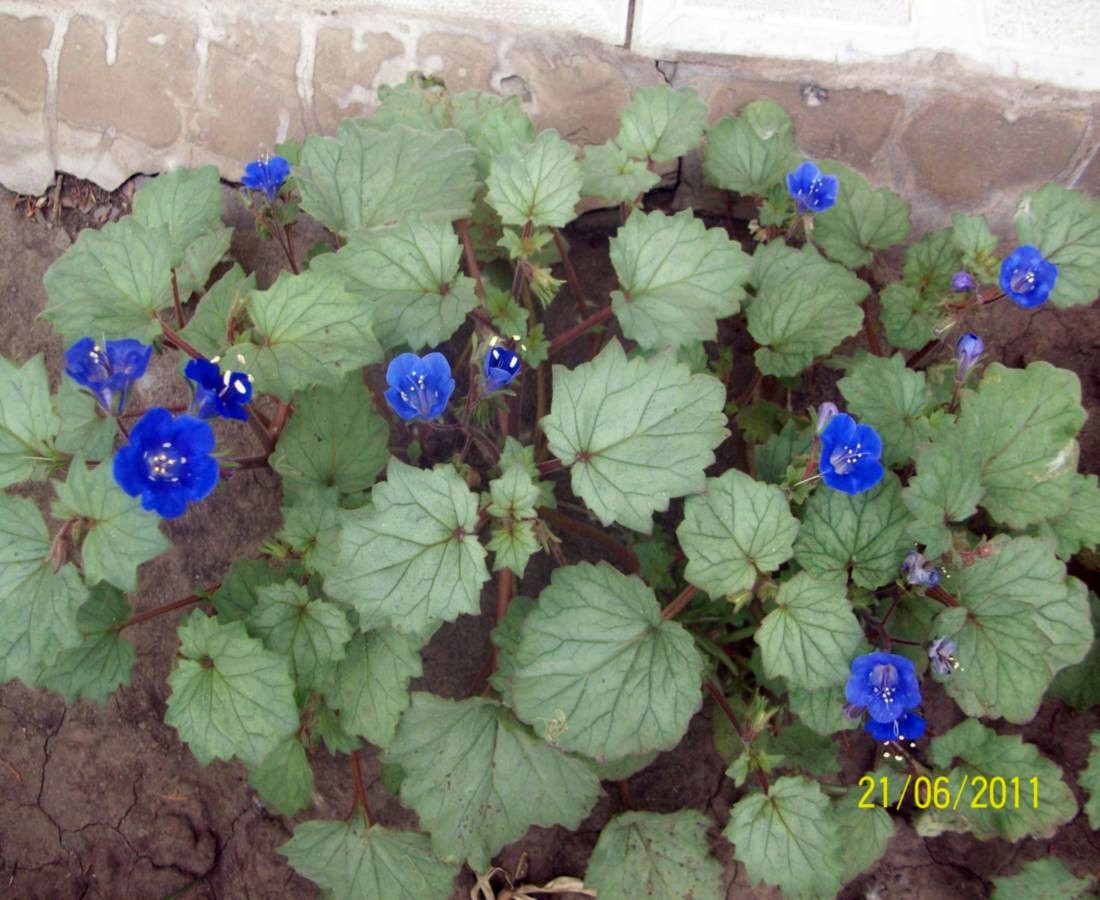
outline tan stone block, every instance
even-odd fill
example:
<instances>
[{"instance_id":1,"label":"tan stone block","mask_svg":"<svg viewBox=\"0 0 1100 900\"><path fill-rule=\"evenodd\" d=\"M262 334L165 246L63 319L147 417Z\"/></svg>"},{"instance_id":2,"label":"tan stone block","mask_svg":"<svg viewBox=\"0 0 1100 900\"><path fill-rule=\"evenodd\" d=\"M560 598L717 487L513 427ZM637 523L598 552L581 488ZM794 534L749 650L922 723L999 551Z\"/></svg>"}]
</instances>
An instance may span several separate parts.
<instances>
[{"instance_id":1,"label":"tan stone block","mask_svg":"<svg viewBox=\"0 0 1100 900\"><path fill-rule=\"evenodd\" d=\"M955 97L944 97L933 101L912 116L902 137L902 146L916 185L943 200L954 203L977 204L993 189L1027 186L1058 178L1065 172L1085 132L1085 115L1071 112L1048 111L1025 114L1010 122L991 104Z\"/></svg>"},{"instance_id":2,"label":"tan stone block","mask_svg":"<svg viewBox=\"0 0 1100 900\"><path fill-rule=\"evenodd\" d=\"M886 141L903 108L902 98L882 91L832 90L818 85L769 81L737 80L720 84L708 100L712 122L725 115L734 114L750 102L762 99L770 100L784 107L792 119L799 147L810 157L836 159L859 168L867 167Z\"/></svg>"},{"instance_id":3,"label":"tan stone block","mask_svg":"<svg viewBox=\"0 0 1100 900\"><path fill-rule=\"evenodd\" d=\"M347 29L330 28L320 31L317 37L316 58L313 83L314 101L314 112L319 129L325 133L334 132L342 119L368 114L373 108L369 101L369 92L384 61L403 53L403 44L390 35L383 33L366 33L357 43L352 32Z\"/></svg>"},{"instance_id":4,"label":"tan stone block","mask_svg":"<svg viewBox=\"0 0 1100 900\"><path fill-rule=\"evenodd\" d=\"M45 98L48 73L42 53L50 43L54 26L48 19L42 18L19 19L12 16L0 16L0 96L24 112L41 112Z\"/></svg>"},{"instance_id":5,"label":"tan stone block","mask_svg":"<svg viewBox=\"0 0 1100 900\"><path fill-rule=\"evenodd\" d=\"M204 74L205 94L192 126L193 140L206 153L242 164L272 150L275 144L284 137L299 138L305 132L296 71L299 48L299 31L296 27L256 25L243 21L225 25L224 36L209 43L207 68Z\"/></svg>"},{"instance_id":6,"label":"tan stone block","mask_svg":"<svg viewBox=\"0 0 1100 900\"><path fill-rule=\"evenodd\" d=\"M58 70L58 121L99 133L111 128L153 148L165 148L175 143L181 132L181 108L192 103L198 68L194 28L178 20L135 14L126 17L119 27L114 61L109 63L107 40L102 23L78 16L70 24L63 43Z\"/></svg>"},{"instance_id":7,"label":"tan stone block","mask_svg":"<svg viewBox=\"0 0 1100 900\"><path fill-rule=\"evenodd\" d=\"M1100 147L1094 151L1092 158L1079 177L1076 184L1076 188L1085 192L1100 200Z\"/></svg>"},{"instance_id":8,"label":"tan stone block","mask_svg":"<svg viewBox=\"0 0 1100 900\"><path fill-rule=\"evenodd\" d=\"M495 46L471 36L434 32L420 38L417 47L417 61L422 70L443 79L449 91L455 93L471 90L490 91L490 80L497 63L497 51Z\"/></svg>"},{"instance_id":9,"label":"tan stone block","mask_svg":"<svg viewBox=\"0 0 1100 900\"><path fill-rule=\"evenodd\" d=\"M649 84L662 83L663 79L652 62L612 48L592 42L575 40L558 44L524 47L513 50L500 70L504 87L513 78L514 91L529 97L528 109L539 129L556 128L565 139L580 145L604 143L618 132L619 115L636 88Z\"/></svg>"}]
</instances>

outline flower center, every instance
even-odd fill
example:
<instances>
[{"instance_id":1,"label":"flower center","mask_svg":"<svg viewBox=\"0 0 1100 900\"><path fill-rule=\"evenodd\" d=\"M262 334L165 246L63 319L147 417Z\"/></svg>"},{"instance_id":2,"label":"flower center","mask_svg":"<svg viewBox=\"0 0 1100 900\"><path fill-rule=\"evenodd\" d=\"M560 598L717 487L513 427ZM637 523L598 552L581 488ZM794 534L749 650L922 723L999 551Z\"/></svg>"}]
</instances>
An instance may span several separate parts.
<instances>
[{"instance_id":1,"label":"flower center","mask_svg":"<svg viewBox=\"0 0 1100 900\"><path fill-rule=\"evenodd\" d=\"M225 371L222 376L222 385L217 392L219 399L225 400L226 396L231 390L241 395L246 395L247 389L239 379L235 379L233 371Z\"/></svg>"},{"instance_id":2,"label":"flower center","mask_svg":"<svg viewBox=\"0 0 1100 900\"><path fill-rule=\"evenodd\" d=\"M179 483L180 479L178 468L187 462L187 457L178 455L170 442L164 442L159 449L154 452L146 452L144 459L150 480L161 482Z\"/></svg>"},{"instance_id":3,"label":"flower center","mask_svg":"<svg viewBox=\"0 0 1100 900\"><path fill-rule=\"evenodd\" d=\"M1029 268L1025 269L1015 269L1012 274L1010 281L1010 287L1014 293L1028 293L1034 289L1036 280L1034 271Z\"/></svg>"},{"instance_id":4,"label":"flower center","mask_svg":"<svg viewBox=\"0 0 1100 900\"><path fill-rule=\"evenodd\" d=\"M830 456L829 461L835 472L839 475L847 475L859 460L870 455L869 451L863 451L860 442L852 446L841 446L836 448Z\"/></svg>"},{"instance_id":5,"label":"flower center","mask_svg":"<svg viewBox=\"0 0 1100 900\"><path fill-rule=\"evenodd\" d=\"M99 378L106 380L111 376L111 366L109 360L97 343L88 354L88 358L91 364L99 370L97 374Z\"/></svg>"},{"instance_id":6,"label":"flower center","mask_svg":"<svg viewBox=\"0 0 1100 900\"><path fill-rule=\"evenodd\" d=\"M870 681L873 693L882 699L884 703L891 704L899 678L897 670L892 664L880 664L873 667L870 674Z\"/></svg>"},{"instance_id":7,"label":"flower center","mask_svg":"<svg viewBox=\"0 0 1100 900\"><path fill-rule=\"evenodd\" d=\"M426 417L429 413L437 392L428 388L426 384L426 378L424 374L412 371L408 379L408 390L399 392L402 400L414 408L421 415Z\"/></svg>"}]
</instances>

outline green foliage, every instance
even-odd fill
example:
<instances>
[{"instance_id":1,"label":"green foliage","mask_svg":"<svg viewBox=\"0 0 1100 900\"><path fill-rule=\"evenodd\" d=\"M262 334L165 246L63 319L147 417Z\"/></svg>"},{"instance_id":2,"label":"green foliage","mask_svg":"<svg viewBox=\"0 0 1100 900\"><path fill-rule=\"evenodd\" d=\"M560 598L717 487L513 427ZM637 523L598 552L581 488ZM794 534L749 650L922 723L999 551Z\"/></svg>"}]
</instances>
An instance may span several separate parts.
<instances>
[{"instance_id":1,"label":"green foliage","mask_svg":"<svg viewBox=\"0 0 1100 900\"><path fill-rule=\"evenodd\" d=\"M914 520L908 527L908 533L916 541L924 545L926 556L937 557L946 552L951 542L949 523L963 521L975 513L984 493L981 484L981 451L967 449L957 440L924 445L916 451L916 473L902 492L902 499Z\"/></svg>"},{"instance_id":2,"label":"green foliage","mask_svg":"<svg viewBox=\"0 0 1100 900\"><path fill-rule=\"evenodd\" d=\"M874 427L881 437L883 445L882 459L887 466L898 466L913 457L917 445L929 436L931 427L926 414L932 404L932 396L925 383L924 373L908 369L901 353L890 357L864 356L836 386L846 400L849 413L861 421Z\"/></svg>"},{"instance_id":3,"label":"green foliage","mask_svg":"<svg viewBox=\"0 0 1100 900\"><path fill-rule=\"evenodd\" d=\"M250 767L249 782L261 797L266 808L280 815L292 816L309 806L314 786L313 773L306 755L305 749L297 736L291 735L280 742L263 760L258 766Z\"/></svg>"},{"instance_id":4,"label":"green foliage","mask_svg":"<svg viewBox=\"0 0 1100 900\"><path fill-rule=\"evenodd\" d=\"M1056 184L1048 184L1035 191L1024 194L1015 213L1015 224L1020 243L1036 246L1046 259L1058 266L1058 276L1050 301L1061 308L1091 303L1100 291L1100 202Z\"/></svg>"},{"instance_id":5,"label":"green foliage","mask_svg":"<svg viewBox=\"0 0 1100 900\"><path fill-rule=\"evenodd\" d=\"M747 104L737 117L723 117L710 128L704 154L704 173L709 184L745 195L762 194L781 180L797 161L792 122L783 108L771 101L761 100Z\"/></svg>"},{"instance_id":6,"label":"green foliage","mask_svg":"<svg viewBox=\"0 0 1100 900\"><path fill-rule=\"evenodd\" d=\"M1090 736L1091 751L1088 760L1088 765L1078 778L1078 783L1087 793L1088 798L1085 803L1084 810L1088 818L1090 827L1094 830L1100 829L1100 732L1093 732Z\"/></svg>"},{"instance_id":7,"label":"green foliage","mask_svg":"<svg viewBox=\"0 0 1100 900\"><path fill-rule=\"evenodd\" d=\"M692 375L668 353L649 358L628 359L619 342L613 339L594 360L570 370L555 365L553 375L554 394L550 414L540 422L552 453L571 468L572 487L605 525L615 521L649 534L654 512L666 509L671 498L702 490L705 482L703 470L714 461L713 449L728 435L723 416L724 392L721 383L709 375Z\"/></svg>"},{"instance_id":8,"label":"green foliage","mask_svg":"<svg viewBox=\"0 0 1100 900\"><path fill-rule=\"evenodd\" d=\"M488 190L486 201L499 215L504 225L563 227L575 217L574 208L579 201L583 178L580 165L576 159L576 148L559 137L555 130L542 131L531 144L517 145L494 157L486 182Z\"/></svg>"},{"instance_id":9,"label":"green foliage","mask_svg":"<svg viewBox=\"0 0 1100 900\"><path fill-rule=\"evenodd\" d=\"M651 161L658 164L668 163L686 154L698 146L706 129L707 107L697 96L693 89L673 90L665 84L639 88L621 114L621 124L615 143L635 159Z\"/></svg>"},{"instance_id":10,"label":"green foliage","mask_svg":"<svg viewBox=\"0 0 1100 900\"><path fill-rule=\"evenodd\" d=\"M1062 861L1055 857L1027 861L1016 875L994 878L993 900L1072 900L1087 895L1095 882L1095 877L1076 878Z\"/></svg>"},{"instance_id":11,"label":"green foliage","mask_svg":"<svg viewBox=\"0 0 1100 900\"><path fill-rule=\"evenodd\" d=\"M48 379L42 357L37 355L19 367L0 356L0 488L24 481L43 480L54 457L51 447L61 428L61 421L50 402Z\"/></svg>"},{"instance_id":12,"label":"green foliage","mask_svg":"<svg viewBox=\"0 0 1100 900\"><path fill-rule=\"evenodd\" d=\"M853 269L870 264L874 251L885 249L901 242L908 236L910 230L909 205L887 188L875 188L860 174L838 162L827 161L821 165L821 171L836 175L840 181L837 202L833 207L814 217L813 238L830 258Z\"/></svg>"},{"instance_id":13,"label":"green foliage","mask_svg":"<svg viewBox=\"0 0 1100 900\"><path fill-rule=\"evenodd\" d=\"M880 301L882 308L881 320L888 340L897 348L917 349L932 341L939 308L927 295L904 283L896 282L886 286L880 294Z\"/></svg>"},{"instance_id":14,"label":"green foliage","mask_svg":"<svg viewBox=\"0 0 1100 900\"><path fill-rule=\"evenodd\" d=\"M585 197L597 197L619 203L631 202L657 185L661 177L649 169L645 162L630 157L626 151L610 140L606 144L586 147L581 165L583 179L580 193Z\"/></svg>"},{"instance_id":15,"label":"green foliage","mask_svg":"<svg viewBox=\"0 0 1100 900\"><path fill-rule=\"evenodd\" d=\"M246 275L240 264L235 264L205 293L199 302L192 317L179 334L199 351L209 357L214 357L224 353L229 343L227 327L231 317L236 318L236 314L244 308L249 297L256 288L256 275Z\"/></svg>"}]
</instances>

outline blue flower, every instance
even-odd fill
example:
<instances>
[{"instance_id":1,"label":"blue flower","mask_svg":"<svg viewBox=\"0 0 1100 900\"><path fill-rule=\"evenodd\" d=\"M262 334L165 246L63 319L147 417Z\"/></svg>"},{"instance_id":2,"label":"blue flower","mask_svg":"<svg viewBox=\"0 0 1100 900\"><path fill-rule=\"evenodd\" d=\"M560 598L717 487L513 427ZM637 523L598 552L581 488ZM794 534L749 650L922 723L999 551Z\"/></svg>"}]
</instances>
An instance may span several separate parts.
<instances>
[{"instance_id":1,"label":"blue flower","mask_svg":"<svg viewBox=\"0 0 1100 900\"><path fill-rule=\"evenodd\" d=\"M281 187L290 173L290 166L288 161L279 155L268 159L255 160L247 164L241 182L244 187L254 190L262 190L267 196L269 201L273 203Z\"/></svg>"},{"instance_id":2,"label":"blue flower","mask_svg":"<svg viewBox=\"0 0 1100 900\"><path fill-rule=\"evenodd\" d=\"M1019 247L1003 261L1000 272L999 283L1001 288L1012 301L1023 308L1033 308L1045 303L1055 285L1059 267L1044 258L1036 246L1024 245Z\"/></svg>"},{"instance_id":3,"label":"blue flower","mask_svg":"<svg viewBox=\"0 0 1100 900\"><path fill-rule=\"evenodd\" d=\"M964 380L970 370L978 361L984 350L984 343L979 336L971 332L967 332L958 339L956 350L956 355L958 366L956 377L960 381Z\"/></svg>"},{"instance_id":4,"label":"blue flower","mask_svg":"<svg viewBox=\"0 0 1100 900\"><path fill-rule=\"evenodd\" d=\"M926 723L923 717L914 712L905 712L898 719L888 722L880 722L870 719L863 728L878 741L914 741L919 739L924 735L926 728Z\"/></svg>"},{"instance_id":5,"label":"blue flower","mask_svg":"<svg viewBox=\"0 0 1100 900\"><path fill-rule=\"evenodd\" d=\"M191 359L183 370L186 377L196 383L193 407L197 416L204 419L216 416L247 421L248 415L247 405L252 395L252 385L248 376L241 372L222 371L216 363L203 359Z\"/></svg>"},{"instance_id":6,"label":"blue flower","mask_svg":"<svg viewBox=\"0 0 1100 900\"><path fill-rule=\"evenodd\" d=\"M118 414L122 412L130 385L144 375L154 347L132 339L106 341L102 348L92 338L86 337L78 341L65 352L66 374L79 384L89 390L108 413ZM112 410L112 400L116 394L119 398L117 410Z\"/></svg>"},{"instance_id":7,"label":"blue flower","mask_svg":"<svg viewBox=\"0 0 1100 900\"><path fill-rule=\"evenodd\" d=\"M953 291L957 293L967 293L976 289L976 282L972 274L966 271L959 271L952 276L951 285Z\"/></svg>"},{"instance_id":8,"label":"blue flower","mask_svg":"<svg viewBox=\"0 0 1100 900\"><path fill-rule=\"evenodd\" d=\"M839 183L837 176L823 174L817 165L810 161L805 161L796 169L788 173L786 177L788 189L796 204L797 213L802 214L808 212L819 213L833 206L836 202Z\"/></svg>"},{"instance_id":9,"label":"blue flower","mask_svg":"<svg viewBox=\"0 0 1100 900\"><path fill-rule=\"evenodd\" d=\"M432 419L442 414L455 387L448 361L441 353L433 352L421 358L412 353L403 353L392 360L387 369L386 378L389 388L384 395L388 403L401 419L406 421L418 418Z\"/></svg>"},{"instance_id":10,"label":"blue flower","mask_svg":"<svg viewBox=\"0 0 1100 900\"><path fill-rule=\"evenodd\" d=\"M950 675L959 665L954 655L957 648L956 642L946 637L939 637L930 642L927 649L928 656L931 661L931 667L936 674L943 675Z\"/></svg>"},{"instance_id":11,"label":"blue flower","mask_svg":"<svg viewBox=\"0 0 1100 900\"><path fill-rule=\"evenodd\" d=\"M858 424L849 414L841 413L832 417L822 432L820 438L822 447L819 462L819 468L825 482L830 488L854 495L873 487L883 478L885 470L881 462L882 445L880 437L871 426Z\"/></svg>"},{"instance_id":12,"label":"blue flower","mask_svg":"<svg viewBox=\"0 0 1100 900\"><path fill-rule=\"evenodd\" d=\"M484 362L484 375L487 381L486 392L490 393L505 386L512 381L521 369L520 357L512 351L498 346L493 346L487 351Z\"/></svg>"},{"instance_id":13,"label":"blue flower","mask_svg":"<svg viewBox=\"0 0 1100 900\"><path fill-rule=\"evenodd\" d=\"M166 409L158 407L149 410L131 431L129 442L116 453L113 464L115 482L129 495L141 498L142 506L166 518L175 518L183 514L188 503L203 499L212 492L219 478L219 467L216 459L210 455L215 443L212 429L205 421L186 415L174 418Z\"/></svg>"},{"instance_id":14,"label":"blue flower","mask_svg":"<svg viewBox=\"0 0 1100 900\"><path fill-rule=\"evenodd\" d=\"M852 663L850 676L846 686L846 699L849 704L866 708L874 721L883 723L896 721L905 712L921 703L921 695L913 662L904 657L884 652L877 652L857 657Z\"/></svg>"},{"instance_id":15,"label":"blue flower","mask_svg":"<svg viewBox=\"0 0 1100 900\"><path fill-rule=\"evenodd\" d=\"M939 584L941 576L938 569L930 565L923 555L919 552L914 550L907 555L901 566L902 570L907 576L907 582L911 585L922 585L931 588L935 587Z\"/></svg>"}]
</instances>

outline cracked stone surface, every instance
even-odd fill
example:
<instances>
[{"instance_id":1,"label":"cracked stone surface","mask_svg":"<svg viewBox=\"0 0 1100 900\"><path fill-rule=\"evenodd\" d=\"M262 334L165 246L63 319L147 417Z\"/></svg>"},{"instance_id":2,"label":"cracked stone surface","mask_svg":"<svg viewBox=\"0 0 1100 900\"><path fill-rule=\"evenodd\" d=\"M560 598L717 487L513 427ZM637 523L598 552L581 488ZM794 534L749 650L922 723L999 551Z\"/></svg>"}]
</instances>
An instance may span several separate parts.
<instances>
[{"instance_id":1,"label":"cracked stone surface","mask_svg":"<svg viewBox=\"0 0 1100 900\"><path fill-rule=\"evenodd\" d=\"M287 868L275 849L290 836L294 822L264 812L239 765L219 762L201 768L163 719L178 613L131 629L139 659L131 682L101 707L86 701L67 707L58 696L12 684L0 686L0 888L3 896L50 899L163 897L186 890L189 898L313 898L317 890ZM1056 855L1078 873L1096 869L1100 838L1080 815L1048 841L979 842L961 834L921 840L903 816L894 816L896 835L884 859L845 888L841 897L968 898L988 895L993 877L1014 872L1025 860ZM219 579L233 557L252 553L277 524L277 485L269 474L250 472L222 484L201 510L169 525L176 549L142 568L134 604L139 610L167 602ZM1100 448L1100 308L1027 312L1007 305L984 310L975 322L993 356L1013 366L1043 357L1079 372L1090 417L1082 436L1082 467L1096 471ZM712 817L711 844L724 869L727 898L779 897L775 890L753 887L719 833L740 793L723 774L725 764L714 748L709 706L694 718L682 743L628 781L638 808L660 812L693 806ZM34 321L45 301L40 276L71 242L63 230L17 214L10 195L0 191L0 238L7 251L0 269L0 299L6 315L0 333L0 352L20 361L42 351L56 381L62 348L45 323ZM582 872L603 824L624 808L619 792L609 783L605 795L578 831L534 827L523 840L504 849L496 861L511 869L526 852L532 882ZM463 697L480 692L489 646L485 623L467 616L444 629L426 650L422 687L446 696ZM1077 714L1058 703L1047 703L1029 726L1014 728L1072 774L1084 768L1088 733L1100 727L1100 713ZM570 231L570 242L591 303L605 301L613 282L606 255L611 216L596 212ZM317 782L312 807L296 819L345 817L351 792L347 763L318 750L311 756ZM377 819L390 827L415 828L416 819L384 791L377 753L362 752L369 799ZM181 388L170 359L159 359L140 386L136 403L178 402ZM279 262L276 249L241 231L233 252L268 285ZM850 784L874 765L875 747L856 733L842 756L844 782ZM933 731L944 731L960 719L958 709L935 687L925 704ZM552 334L573 315L572 299L566 291L549 311ZM549 576L546 560L536 556L522 590L534 594ZM747 357L747 336L731 324L722 337ZM566 540L565 551L571 560L600 554ZM468 874L457 881L453 898L468 897L472 881ZM241 225L243 212L229 190L230 220ZM239 450L255 453L245 432ZM737 368L734 377L747 381L748 371Z\"/></svg>"}]
</instances>

